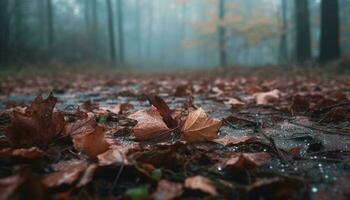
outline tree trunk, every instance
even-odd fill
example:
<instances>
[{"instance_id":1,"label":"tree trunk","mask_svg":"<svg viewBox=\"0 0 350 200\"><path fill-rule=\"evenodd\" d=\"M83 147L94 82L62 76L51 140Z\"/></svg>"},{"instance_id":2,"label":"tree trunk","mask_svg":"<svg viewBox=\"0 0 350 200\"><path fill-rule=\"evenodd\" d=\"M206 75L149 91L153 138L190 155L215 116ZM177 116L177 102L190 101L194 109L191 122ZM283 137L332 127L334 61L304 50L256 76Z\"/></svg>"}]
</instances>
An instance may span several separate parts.
<instances>
[{"instance_id":1,"label":"tree trunk","mask_svg":"<svg viewBox=\"0 0 350 200\"><path fill-rule=\"evenodd\" d=\"M296 28L296 58L299 63L305 62L311 58L311 45L310 24L310 16L309 11L308 0L295 0L295 6Z\"/></svg>"},{"instance_id":2,"label":"tree trunk","mask_svg":"<svg viewBox=\"0 0 350 200\"><path fill-rule=\"evenodd\" d=\"M224 19L225 15L225 0L219 0L219 17L220 21L219 28L219 56L220 66L222 67L226 67L227 65L227 61L226 42L226 32L225 28L222 23Z\"/></svg>"},{"instance_id":3,"label":"tree trunk","mask_svg":"<svg viewBox=\"0 0 350 200\"><path fill-rule=\"evenodd\" d=\"M119 53L119 61L121 65L124 65L124 31L123 21L124 23L123 16L123 4L122 0L119 0L117 1L118 5L117 4L118 13L117 11L118 17L118 35Z\"/></svg>"},{"instance_id":4,"label":"tree trunk","mask_svg":"<svg viewBox=\"0 0 350 200\"><path fill-rule=\"evenodd\" d=\"M54 43L55 38L54 33L54 15L53 4L52 0L47 0L47 19L48 35L48 44L51 51L52 49L52 47Z\"/></svg>"},{"instance_id":5,"label":"tree trunk","mask_svg":"<svg viewBox=\"0 0 350 200\"><path fill-rule=\"evenodd\" d=\"M111 0L106 0L107 6L108 27L109 39L110 53L110 57L112 65L115 66L116 62L115 42L114 33L114 27L113 10Z\"/></svg>"},{"instance_id":6,"label":"tree trunk","mask_svg":"<svg viewBox=\"0 0 350 200\"><path fill-rule=\"evenodd\" d=\"M281 4L282 20L282 32L280 40L280 44L279 61L281 63L285 63L288 59L288 50L287 33L288 28L287 19L287 1L289 0L281 0Z\"/></svg>"},{"instance_id":7,"label":"tree trunk","mask_svg":"<svg viewBox=\"0 0 350 200\"><path fill-rule=\"evenodd\" d=\"M46 39L45 28L45 20L46 16L45 11L45 0L38 0L38 18L38 22L39 22L38 26L40 38L41 47L45 47L46 46L46 42L45 37Z\"/></svg>"},{"instance_id":8,"label":"tree trunk","mask_svg":"<svg viewBox=\"0 0 350 200\"><path fill-rule=\"evenodd\" d=\"M97 12L98 8L98 4L96 0L93 0L92 3L92 22L91 20L92 26L91 24L92 32L92 39L94 48L98 49L97 48L97 40L98 34L97 36L98 22L98 14Z\"/></svg>"},{"instance_id":9,"label":"tree trunk","mask_svg":"<svg viewBox=\"0 0 350 200\"><path fill-rule=\"evenodd\" d=\"M8 4L8 0L0 0L0 22L1 26L0 31L0 64L3 64L7 62L8 61L9 51L9 21Z\"/></svg>"},{"instance_id":10,"label":"tree trunk","mask_svg":"<svg viewBox=\"0 0 350 200\"><path fill-rule=\"evenodd\" d=\"M322 0L321 3L321 29L320 52L320 61L323 62L330 61L339 58L340 54L340 41L339 18L339 8L338 1L336 0Z\"/></svg>"}]
</instances>

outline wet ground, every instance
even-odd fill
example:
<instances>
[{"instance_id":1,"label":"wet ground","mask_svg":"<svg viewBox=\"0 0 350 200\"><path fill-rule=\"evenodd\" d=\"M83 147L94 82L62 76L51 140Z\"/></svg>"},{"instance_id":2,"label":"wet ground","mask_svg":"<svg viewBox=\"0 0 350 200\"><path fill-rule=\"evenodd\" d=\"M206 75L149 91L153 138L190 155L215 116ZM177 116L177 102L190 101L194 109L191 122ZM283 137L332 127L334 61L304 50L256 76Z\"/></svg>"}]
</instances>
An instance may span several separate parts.
<instances>
[{"instance_id":1,"label":"wet ground","mask_svg":"<svg viewBox=\"0 0 350 200\"><path fill-rule=\"evenodd\" d=\"M248 87L259 87L261 82L255 80L248 84L231 88L224 83L236 82L232 79L209 78L204 81L175 78L158 78L153 80L139 81L143 78L137 77L107 84L103 81L83 89L53 88L54 94L58 99L58 108L63 111L74 108L88 100L98 103L102 107L107 107L123 103L131 103L134 107L130 112L137 111L150 105L143 96L147 92L156 94L164 98L172 110L184 105L188 100L187 91L183 91L183 95L174 95L179 86L187 85L194 100L193 104L197 107L202 107L211 117L223 119L234 115L234 120L230 120L222 126L219 132L219 138L226 136L254 136L261 139L261 142L241 145L236 145L225 147L214 145L206 148L206 144L196 146L196 148L211 152L210 159L220 152L235 152L264 151L273 154L271 164L261 167L255 176L262 180L270 180L276 177L283 177L286 181L276 183L283 185L293 184L302 187L291 191L296 191L301 194L298 196L291 192L290 198L295 199L346 199L350 197L350 137L349 122L347 118L322 124L317 119L324 117L324 113L320 116L314 116L312 109L305 112L298 112L292 113L288 111L281 105L294 103L291 98L295 93L286 89L285 82L281 84L273 80L266 84L271 89L277 88L286 94L280 102L276 102L266 105L254 105L249 98L249 94L243 92ZM243 185L250 185L249 176L237 175L243 180L236 180L235 175L227 172L220 165L209 162L200 166L196 169L192 167L189 174L205 174L214 181L231 189ZM33 89L26 92L19 90L0 94L0 111L4 111L6 103L13 102L20 104L29 104L42 91L45 97L50 91L45 88L37 91ZM223 99L235 97L247 102L245 106L237 108L229 104L224 104ZM306 87L302 94L314 93L315 83L310 80L311 86L305 83ZM337 89L349 98L349 90L345 90L346 85ZM257 187L256 191L269 190L270 184L262 184L261 188ZM227 193L229 197L235 196L239 198L247 198L239 194ZM184 198L192 198L197 195L186 194ZM330 86L337 85L338 83L328 84L325 80L323 84ZM196 89L197 85L205 89L200 92ZM267 86L256 90L268 90ZM124 142L130 142L129 138L123 138ZM255 200L255 196L251 194L250 198ZM177 179L176 174L170 178ZM326 92L333 88L329 89L320 92Z\"/></svg>"}]
</instances>

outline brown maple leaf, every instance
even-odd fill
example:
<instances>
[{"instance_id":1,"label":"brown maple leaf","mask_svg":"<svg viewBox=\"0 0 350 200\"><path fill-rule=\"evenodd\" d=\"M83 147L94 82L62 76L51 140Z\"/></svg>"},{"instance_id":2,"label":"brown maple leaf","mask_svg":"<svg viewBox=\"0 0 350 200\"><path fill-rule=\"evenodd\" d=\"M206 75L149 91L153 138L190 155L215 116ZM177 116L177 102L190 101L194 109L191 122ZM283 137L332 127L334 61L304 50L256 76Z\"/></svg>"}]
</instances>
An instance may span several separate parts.
<instances>
[{"instance_id":1,"label":"brown maple leaf","mask_svg":"<svg viewBox=\"0 0 350 200\"><path fill-rule=\"evenodd\" d=\"M128 116L128 118L135 120L138 122L133 128L132 130L136 140L150 140L159 139L165 137L169 135L171 131L163 120L162 116L161 115L156 107L152 106L151 108L138 111Z\"/></svg>"},{"instance_id":2,"label":"brown maple leaf","mask_svg":"<svg viewBox=\"0 0 350 200\"><path fill-rule=\"evenodd\" d=\"M213 119L209 118L205 112L202 108L197 109L197 110L190 112L185 121L181 129L181 137L182 139L190 142L201 141L205 141L212 140L216 138L217 138L217 134L222 124L221 120Z\"/></svg>"},{"instance_id":3,"label":"brown maple leaf","mask_svg":"<svg viewBox=\"0 0 350 200\"><path fill-rule=\"evenodd\" d=\"M46 146L56 138L60 136L64 128L65 124L64 118L62 114L58 111L54 109L57 100L51 93L45 101L42 96L38 96L26 110L25 113L22 113L15 111L9 113L11 123L9 127L5 128L5 136L13 146L19 147L40 146Z\"/></svg>"}]
</instances>

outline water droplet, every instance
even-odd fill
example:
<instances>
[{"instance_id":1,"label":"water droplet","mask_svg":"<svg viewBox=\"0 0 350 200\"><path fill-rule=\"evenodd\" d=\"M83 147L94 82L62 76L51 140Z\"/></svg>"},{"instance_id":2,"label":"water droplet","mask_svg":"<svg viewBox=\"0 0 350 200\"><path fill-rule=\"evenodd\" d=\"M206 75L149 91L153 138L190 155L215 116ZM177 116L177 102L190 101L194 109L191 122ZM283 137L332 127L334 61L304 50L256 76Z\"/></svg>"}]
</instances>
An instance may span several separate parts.
<instances>
[{"instance_id":1,"label":"water droplet","mask_svg":"<svg viewBox=\"0 0 350 200\"><path fill-rule=\"evenodd\" d=\"M322 164L320 163L319 162L318 167L322 168Z\"/></svg>"},{"instance_id":2,"label":"water droplet","mask_svg":"<svg viewBox=\"0 0 350 200\"><path fill-rule=\"evenodd\" d=\"M222 171L222 167L220 166L218 166L217 169L218 171Z\"/></svg>"},{"instance_id":3,"label":"water droplet","mask_svg":"<svg viewBox=\"0 0 350 200\"><path fill-rule=\"evenodd\" d=\"M327 175L325 175L324 178L327 179L330 177Z\"/></svg>"},{"instance_id":4,"label":"water droplet","mask_svg":"<svg viewBox=\"0 0 350 200\"><path fill-rule=\"evenodd\" d=\"M311 191L314 193L318 192L318 188L317 187L313 187L312 186Z\"/></svg>"}]
</instances>

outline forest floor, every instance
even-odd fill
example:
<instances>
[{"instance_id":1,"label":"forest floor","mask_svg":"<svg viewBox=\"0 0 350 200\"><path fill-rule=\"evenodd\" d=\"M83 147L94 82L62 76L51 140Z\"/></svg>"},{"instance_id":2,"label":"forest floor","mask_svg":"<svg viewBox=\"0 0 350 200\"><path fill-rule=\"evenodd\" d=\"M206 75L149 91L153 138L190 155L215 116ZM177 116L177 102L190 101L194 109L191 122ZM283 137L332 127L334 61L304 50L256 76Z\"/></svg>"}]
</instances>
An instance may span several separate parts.
<instances>
[{"instance_id":1,"label":"forest floor","mask_svg":"<svg viewBox=\"0 0 350 200\"><path fill-rule=\"evenodd\" d=\"M350 199L350 78L339 74L325 75L319 72L286 72L268 68L264 69L244 69L168 74L73 74L26 76L7 76L0 79L0 199L20 198L43 199L50 197L58 199L273 199Z\"/></svg>"}]
</instances>

